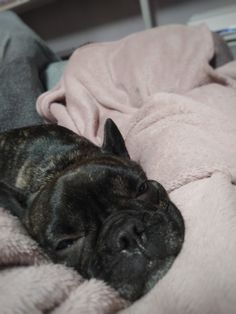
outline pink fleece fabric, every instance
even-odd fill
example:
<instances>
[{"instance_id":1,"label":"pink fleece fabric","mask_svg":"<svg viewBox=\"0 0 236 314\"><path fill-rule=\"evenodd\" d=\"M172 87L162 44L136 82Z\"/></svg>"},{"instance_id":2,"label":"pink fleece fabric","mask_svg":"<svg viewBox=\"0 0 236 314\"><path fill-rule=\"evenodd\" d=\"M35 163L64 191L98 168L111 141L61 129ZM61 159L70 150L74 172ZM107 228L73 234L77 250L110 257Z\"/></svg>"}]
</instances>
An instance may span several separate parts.
<instances>
[{"instance_id":1,"label":"pink fleece fabric","mask_svg":"<svg viewBox=\"0 0 236 314\"><path fill-rule=\"evenodd\" d=\"M173 314L235 314L236 304L235 294L236 290L236 88L236 62L232 62L216 70L210 68L209 61L214 53L213 37L206 26L190 27L176 25L158 28L134 34L116 42L91 44L76 50L70 60L60 83L52 90L40 96L37 103L37 109L48 123L57 123L87 137L95 143L100 144L102 140L104 121L109 117L115 121L123 134L131 157L142 165L150 179L155 179L162 183L170 193L171 198L181 210L186 226L186 234L183 249L166 275L148 294L129 307L119 312L125 314ZM0 222L4 232L0 233L2 249L0 254L1 268L0 304L6 313L83 313L113 313L124 307L124 302L108 287L101 282L95 280L83 282L79 275L63 266L53 265L45 259L37 246L27 235L17 220L2 209L0 216Z\"/></svg>"}]
</instances>

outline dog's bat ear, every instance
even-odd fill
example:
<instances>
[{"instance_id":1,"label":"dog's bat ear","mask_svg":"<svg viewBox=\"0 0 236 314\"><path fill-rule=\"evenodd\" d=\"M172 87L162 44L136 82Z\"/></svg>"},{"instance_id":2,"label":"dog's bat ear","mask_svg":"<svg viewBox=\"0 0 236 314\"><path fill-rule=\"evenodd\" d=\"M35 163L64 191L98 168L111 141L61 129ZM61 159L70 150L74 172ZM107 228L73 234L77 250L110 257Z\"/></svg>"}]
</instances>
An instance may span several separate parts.
<instances>
[{"instance_id":1,"label":"dog's bat ear","mask_svg":"<svg viewBox=\"0 0 236 314\"><path fill-rule=\"evenodd\" d=\"M131 158L130 157L126 148L124 140L118 128L112 119L107 119L105 123L104 130L104 138L102 147L102 151L108 153L114 154L122 157L129 158Z\"/></svg>"},{"instance_id":2,"label":"dog's bat ear","mask_svg":"<svg viewBox=\"0 0 236 314\"><path fill-rule=\"evenodd\" d=\"M24 211L25 213L26 205L27 201L25 193L21 190L8 184L4 182L0 181L0 206L8 210L14 215L18 217L23 217Z\"/></svg>"}]
</instances>

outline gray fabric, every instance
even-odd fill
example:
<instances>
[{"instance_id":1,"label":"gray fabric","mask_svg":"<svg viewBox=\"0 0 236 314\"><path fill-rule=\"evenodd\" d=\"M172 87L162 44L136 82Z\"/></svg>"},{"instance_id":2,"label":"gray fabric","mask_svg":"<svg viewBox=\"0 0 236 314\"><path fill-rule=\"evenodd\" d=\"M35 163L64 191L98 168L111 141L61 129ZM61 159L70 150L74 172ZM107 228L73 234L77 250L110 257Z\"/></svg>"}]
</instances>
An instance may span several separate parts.
<instances>
[{"instance_id":1,"label":"gray fabric","mask_svg":"<svg viewBox=\"0 0 236 314\"><path fill-rule=\"evenodd\" d=\"M218 34L214 32L212 32L213 39L214 43L214 49L215 53L213 58L211 61L211 65L215 68L217 68L233 60L233 55L229 47L224 39Z\"/></svg>"},{"instance_id":2,"label":"gray fabric","mask_svg":"<svg viewBox=\"0 0 236 314\"><path fill-rule=\"evenodd\" d=\"M45 87L48 90L52 89L59 81L63 73L65 67L67 63L67 61L60 61L49 64L48 66L44 72L43 79Z\"/></svg>"},{"instance_id":3,"label":"gray fabric","mask_svg":"<svg viewBox=\"0 0 236 314\"><path fill-rule=\"evenodd\" d=\"M42 123L43 122L37 113L35 107L36 99L45 89L41 82L41 74L49 63L58 61L57 57L35 33L31 30L12 12L2 12L0 15L0 131L4 131L13 128Z\"/></svg>"}]
</instances>

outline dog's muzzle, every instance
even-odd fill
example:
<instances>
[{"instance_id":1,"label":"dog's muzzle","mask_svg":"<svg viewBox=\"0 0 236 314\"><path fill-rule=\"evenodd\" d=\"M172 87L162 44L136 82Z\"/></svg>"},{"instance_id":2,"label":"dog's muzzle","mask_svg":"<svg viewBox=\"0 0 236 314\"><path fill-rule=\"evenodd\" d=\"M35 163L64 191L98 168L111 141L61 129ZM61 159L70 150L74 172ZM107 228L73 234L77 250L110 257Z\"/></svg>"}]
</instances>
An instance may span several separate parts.
<instances>
[{"instance_id":1,"label":"dog's muzzle","mask_svg":"<svg viewBox=\"0 0 236 314\"><path fill-rule=\"evenodd\" d=\"M129 210L117 212L109 217L105 222L99 235L95 252L89 266L89 272L91 276L105 280L121 293L121 295L130 300L135 300L141 295L146 288L148 281L153 274L159 272L156 276L156 282L168 269L180 250L184 239L184 223L181 215L178 209L169 201L166 208L136 211Z\"/></svg>"}]
</instances>

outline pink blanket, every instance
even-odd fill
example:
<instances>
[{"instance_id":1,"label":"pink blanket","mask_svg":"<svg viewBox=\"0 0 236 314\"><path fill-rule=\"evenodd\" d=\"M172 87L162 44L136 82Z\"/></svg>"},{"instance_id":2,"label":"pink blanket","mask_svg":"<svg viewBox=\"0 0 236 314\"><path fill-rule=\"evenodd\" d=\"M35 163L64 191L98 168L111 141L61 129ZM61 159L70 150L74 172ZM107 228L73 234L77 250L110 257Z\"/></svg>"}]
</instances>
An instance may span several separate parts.
<instances>
[{"instance_id":1,"label":"pink blanket","mask_svg":"<svg viewBox=\"0 0 236 314\"><path fill-rule=\"evenodd\" d=\"M129 307L120 311L124 314L134 314L152 313L165 314L210 313L235 314L236 304L236 152L236 62L232 62L216 70L212 69L208 64L214 53L213 37L206 27L167 26L135 34L116 42L91 44L75 51L59 84L52 90L42 95L38 100L37 109L47 122L60 124L77 132L100 144L104 122L107 117L114 119L124 136L131 156L142 165L150 178L160 181L170 191L170 196L182 212L186 226L186 236L182 251L167 274L147 295ZM29 239L16 220L2 210L0 223L6 229L5 236L8 244L0 258L2 269L0 275L5 284L0 287L1 308L11 308L11 303L23 310L19 313L33 313L32 309L37 308L38 313L56 308L53 313L113 313L124 305L114 292L99 281L94 280L82 283L81 278L71 270L62 266L52 265L43 258L34 242Z\"/></svg>"}]
</instances>

